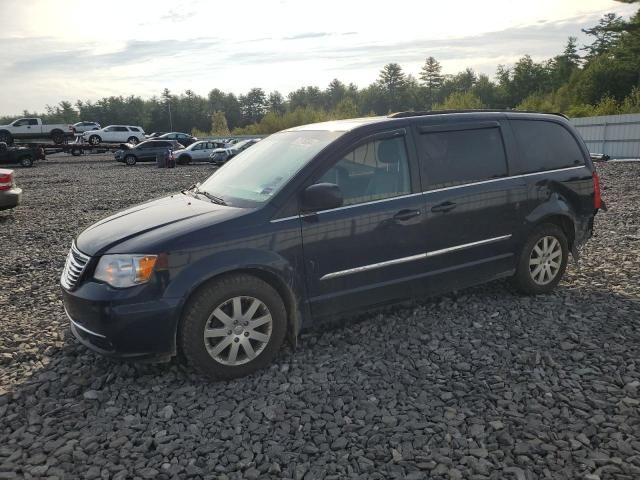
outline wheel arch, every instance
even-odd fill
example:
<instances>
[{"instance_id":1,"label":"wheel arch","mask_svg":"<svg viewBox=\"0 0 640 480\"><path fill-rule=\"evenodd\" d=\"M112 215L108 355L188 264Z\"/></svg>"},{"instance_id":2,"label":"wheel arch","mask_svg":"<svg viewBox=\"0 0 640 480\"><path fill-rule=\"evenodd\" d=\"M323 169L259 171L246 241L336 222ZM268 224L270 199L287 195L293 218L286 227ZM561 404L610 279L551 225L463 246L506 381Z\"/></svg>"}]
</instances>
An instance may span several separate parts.
<instances>
[{"instance_id":1,"label":"wheel arch","mask_svg":"<svg viewBox=\"0 0 640 480\"><path fill-rule=\"evenodd\" d=\"M527 237L533 229L542 224L547 223L551 223L556 225L566 234L569 249L575 256L575 243L576 237L577 217L571 205L558 195L552 195L553 198L539 206L528 216L526 220L529 225Z\"/></svg>"},{"instance_id":2,"label":"wheel arch","mask_svg":"<svg viewBox=\"0 0 640 480\"><path fill-rule=\"evenodd\" d=\"M274 269L269 268L262 265L255 264L231 267L213 272L203 277L187 291L183 301L179 309L175 325L174 338L176 349L178 345L177 338L180 324L185 310L191 299L201 290L211 283L225 277L242 274L253 276L263 281L276 290L283 302L287 315L287 328L286 337L293 348L297 345L297 339L302 323L302 313L298 304L299 296L295 292L291 281L286 280L282 274Z\"/></svg>"}]
</instances>

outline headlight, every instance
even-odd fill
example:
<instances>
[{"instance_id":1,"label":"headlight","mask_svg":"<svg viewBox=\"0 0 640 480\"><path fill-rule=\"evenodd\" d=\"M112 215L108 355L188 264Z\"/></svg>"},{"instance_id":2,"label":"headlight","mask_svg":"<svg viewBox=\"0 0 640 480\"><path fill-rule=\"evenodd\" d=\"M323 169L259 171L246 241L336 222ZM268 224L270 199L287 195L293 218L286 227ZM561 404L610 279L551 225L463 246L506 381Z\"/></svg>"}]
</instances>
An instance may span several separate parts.
<instances>
[{"instance_id":1,"label":"headlight","mask_svg":"<svg viewBox=\"0 0 640 480\"><path fill-rule=\"evenodd\" d=\"M104 255L100 260L94 274L94 278L117 288L125 288L145 283L149 281L154 270L157 259L157 255Z\"/></svg>"}]
</instances>

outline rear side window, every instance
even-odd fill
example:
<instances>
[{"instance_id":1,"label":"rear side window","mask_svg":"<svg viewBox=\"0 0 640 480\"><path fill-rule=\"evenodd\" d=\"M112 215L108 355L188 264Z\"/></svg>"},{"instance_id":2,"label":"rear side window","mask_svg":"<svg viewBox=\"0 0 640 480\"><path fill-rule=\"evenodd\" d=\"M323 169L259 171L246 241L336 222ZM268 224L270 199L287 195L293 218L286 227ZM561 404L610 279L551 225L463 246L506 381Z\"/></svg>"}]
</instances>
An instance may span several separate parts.
<instances>
[{"instance_id":1,"label":"rear side window","mask_svg":"<svg viewBox=\"0 0 640 480\"><path fill-rule=\"evenodd\" d=\"M426 132L419 134L420 165L423 183L427 189L435 189L470 183L503 177L507 175L507 166L503 142L500 129L496 127L453 131Z\"/></svg>"},{"instance_id":2,"label":"rear side window","mask_svg":"<svg viewBox=\"0 0 640 480\"><path fill-rule=\"evenodd\" d=\"M561 125L553 122L528 120L511 120L512 128L520 151L519 171L514 173L520 174L565 168L575 166L584 165L584 156L577 142L571 133Z\"/></svg>"},{"instance_id":3,"label":"rear side window","mask_svg":"<svg viewBox=\"0 0 640 480\"><path fill-rule=\"evenodd\" d=\"M130 130L135 132L139 132L140 130L139 128L135 127L129 127Z\"/></svg>"}]
</instances>

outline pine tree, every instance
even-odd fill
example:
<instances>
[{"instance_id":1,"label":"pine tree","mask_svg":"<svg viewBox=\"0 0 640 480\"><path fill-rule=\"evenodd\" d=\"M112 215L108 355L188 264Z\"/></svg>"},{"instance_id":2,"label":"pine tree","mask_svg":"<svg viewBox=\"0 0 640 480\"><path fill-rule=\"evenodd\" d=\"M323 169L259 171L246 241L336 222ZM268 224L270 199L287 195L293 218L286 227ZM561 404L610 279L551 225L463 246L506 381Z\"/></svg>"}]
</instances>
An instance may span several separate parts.
<instances>
[{"instance_id":1,"label":"pine tree","mask_svg":"<svg viewBox=\"0 0 640 480\"><path fill-rule=\"evenodd\" d=\"M442 72L442 68L440 64L433 56L428 56L421 70L419 77L422 82L422 85L428 89L431 92L441 87L444 79Z\"/></svg>"}]
</instances>

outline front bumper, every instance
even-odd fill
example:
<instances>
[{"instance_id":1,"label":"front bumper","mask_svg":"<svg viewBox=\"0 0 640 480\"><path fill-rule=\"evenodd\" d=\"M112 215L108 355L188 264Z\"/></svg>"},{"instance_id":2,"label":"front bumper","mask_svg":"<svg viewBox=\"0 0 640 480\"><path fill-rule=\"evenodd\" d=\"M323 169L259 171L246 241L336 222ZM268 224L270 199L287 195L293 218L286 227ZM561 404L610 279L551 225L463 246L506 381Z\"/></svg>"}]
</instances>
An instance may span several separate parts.
<instances>
[{"instance_id":1,"label":"front bumper","mask_svg":"<svg viewBox=\"0 0 640 480\"><path fill-rule=\"evenodd\" d=\"M144 295L136 301L134 289L116 290L106 285L88 281L72 293L62 288L64 308L69 319L72 333L84 345L100 354L111 357L132 358L163 358L173 356L176 350L175 340L177 323L182 299L147 299Z\"/></svg>"},{"instance_id":2,"label":"front bumper","mask_svg":"<svg viewBox=\"0 0 640 480\"><path fill-rule=\"evenodd\" d=\"M4 210L16 207L20 203L22 195L22 189L20 188L14 187L9 190L4 191L0 191L0 210Z\"/></svg>"}]
</instances>

